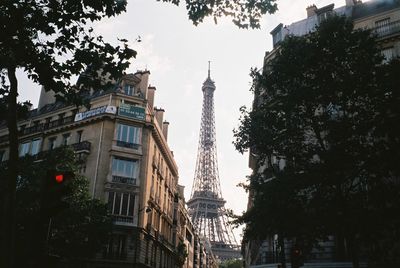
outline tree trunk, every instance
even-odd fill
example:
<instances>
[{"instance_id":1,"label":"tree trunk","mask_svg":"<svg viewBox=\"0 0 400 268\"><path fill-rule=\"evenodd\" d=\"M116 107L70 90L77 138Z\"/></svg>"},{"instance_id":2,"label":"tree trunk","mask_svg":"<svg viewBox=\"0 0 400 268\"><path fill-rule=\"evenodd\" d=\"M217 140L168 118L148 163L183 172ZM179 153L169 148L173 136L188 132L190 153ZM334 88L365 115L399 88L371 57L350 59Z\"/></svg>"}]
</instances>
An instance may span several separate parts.
<instances>
[{"instance_id":1,"label":"tree trunk","mask_svg":"<svg viewBox=\"0 0 400 268\"><path fill-rule=\"evenodd\" d=\"M7 125L9 133L9 151L8 172L6 180L6 192L5 205L4 230L5 234L4 238L4 252L5 268L13 268L15 265L15 236L16 214L16 184L18 172L18 140L17 117L17 106L18 84L15 72L17 67L13 66L7 69L10 86L10 90L7 98L8 106Z\"/></svg>"},{"instance_id":2,"label":"tree trunk","mask_svg":"<svg viewBox=\"0 0 400 268\"><path fill-rule=\"evenodd\" d=\"M282 268L286 268L286 261L285 248L284 237L280 234L278 234L278 243L280 250L279 256L281 265Z\"/></svg>"},{"instance_id":3,"label":"tree trunk","mask_svg":"<svg viewBox=\"0 0 400 268\"><path fill-rule=\"evenodd\" d=\"M349 237L349 246L353 268L359 268L359 253L358 246L355 235L354 234L350 234Z\"/></svg>"}]
</instances>

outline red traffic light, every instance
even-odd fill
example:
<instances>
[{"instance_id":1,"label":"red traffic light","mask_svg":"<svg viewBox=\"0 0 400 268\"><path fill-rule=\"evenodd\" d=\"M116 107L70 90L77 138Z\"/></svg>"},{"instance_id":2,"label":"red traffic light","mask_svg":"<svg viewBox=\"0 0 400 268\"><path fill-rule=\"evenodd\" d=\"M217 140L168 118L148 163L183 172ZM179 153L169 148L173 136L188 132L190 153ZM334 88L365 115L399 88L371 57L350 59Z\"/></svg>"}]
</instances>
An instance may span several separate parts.
<instances>
[{"instance_id":1,"label":"red traffic light","mask_svg":"<svg viewBox=\"0 0 400 268\"><path fill-rule=\"evenodd\" d=\"M62 183L64 180L64 174L56 174L55 177L56 182L58 183Z\"/></svg>"}]
</instances>

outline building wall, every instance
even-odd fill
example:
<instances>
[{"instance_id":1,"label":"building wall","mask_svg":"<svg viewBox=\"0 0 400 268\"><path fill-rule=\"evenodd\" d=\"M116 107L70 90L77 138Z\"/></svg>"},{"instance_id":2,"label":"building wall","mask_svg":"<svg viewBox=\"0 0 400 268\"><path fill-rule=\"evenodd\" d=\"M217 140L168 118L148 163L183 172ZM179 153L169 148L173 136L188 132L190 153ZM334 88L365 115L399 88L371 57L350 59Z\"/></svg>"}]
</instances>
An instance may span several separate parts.
<instances>
[{"instance_id":1,"label":"building wall","mask_svg":"<svg viewBox=\"0 0 400 268\"><path fill-rule=\"evenodd\" d=\"M42 139L37 153L65 145L73 146L79 161L79 172L90 180L89 190L93 197L108 203L110 213L113 217L114 227L108 243L95 259L90 261L95 267L121 267L125 265L137 267L176 267L176 248L177 244L172 235L175 225L173 221L174 207L174 200L178 184L178 169L172 154L168 146L165 127L169 126L163 122L163 110L153 107L154 96L148 95L153 99L147 99L149 71L128 74L116 88L102 93L94 93L90 98L91 110L104 106L112 106L118 109L115 113L101 113L76 121L75 116L89 111L84 107L65 106L58 103L51 103L52 98L41 99L41 110L36 109L31 112L29 119L19 122L20 132L20 144L37 139ZM122 107L128 104L144 108L145 118L120 115ZM0 127L0 152L2 152L2 160L8 160L8 144L7 129L3 123ZM119 124L138 128L127 130L139 135L133 136L134 142L120 142L127 137L118 137ZM115 160L119 167L139 168L138 173L130 172L128 178L121 175L122 170L116 169ZM188 218L185 204L181 201L180 210L184 217ZM194 267L190 259L187 267ZM181 232L181 237L185 239L186 234ZM41 94L45 97L49 94Z\"/></svg>"}]
</instances>

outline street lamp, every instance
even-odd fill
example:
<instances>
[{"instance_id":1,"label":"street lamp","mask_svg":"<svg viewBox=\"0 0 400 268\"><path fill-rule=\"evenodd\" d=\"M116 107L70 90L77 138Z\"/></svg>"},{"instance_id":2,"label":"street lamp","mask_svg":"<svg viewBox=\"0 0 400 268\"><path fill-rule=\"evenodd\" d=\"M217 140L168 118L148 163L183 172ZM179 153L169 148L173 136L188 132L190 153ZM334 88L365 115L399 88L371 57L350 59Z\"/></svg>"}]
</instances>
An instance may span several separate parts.
<instances>
[{"instance_id":1,"label":"street lamp","mask_svg":"<svg viewBox=\"0 0 400 268\"><path fill-rule=\"evenodd\" d=\"M141 212L145 209L146 214L147 213L150 213L152 210L153 209L147 206L146 206L140 209L139 210L138 212L140 213Z\"/></svg>"}]
</instances>

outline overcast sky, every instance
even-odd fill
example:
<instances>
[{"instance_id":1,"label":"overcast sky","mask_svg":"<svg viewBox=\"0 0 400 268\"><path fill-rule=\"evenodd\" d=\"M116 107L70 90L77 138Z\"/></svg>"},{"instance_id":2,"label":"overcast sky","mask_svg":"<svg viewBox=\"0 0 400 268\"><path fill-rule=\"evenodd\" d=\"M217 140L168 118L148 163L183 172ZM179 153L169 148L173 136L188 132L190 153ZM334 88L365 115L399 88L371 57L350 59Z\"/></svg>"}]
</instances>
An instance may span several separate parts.
<instances>
[{"instance_id":1,"label":"overcast sky","mask_svg":"<svg viewBox=\"0 0 400 268\"><path fill-rule=\"evenodd\" d=\"M265 52L272 50L272 40L269 32L281 22L286 25L306 17L306 7L314 3L319 7L333 3L337 7L345 5L345 0L336 1L322 0L318 1L306 0L278 0L278 13L264 16L260 30L240 30L227 19L220 20L216 26L210 18L196 27L188 20L184 6L178 7L153 0L128 0L127 12L117 17L103 21L95 26L95 32L99 35L103 35L108 42L115 42L117 38L127 38L130 42L130 46L138 52L137 58L131 62L130 72L146 69L151 70L150 83L157 87L155 105L166 110L164 118L170 122L169 133L169 146L174 152L180 174L179 183L185 186L185 195L188 201L190 196L195 167L199 134L202 103L202 95L201 86L207 76L208 61L211 60L211 77L216 82L215 102L218 160L222 193L227 202L226 207L234 210L235 214L246 210L247 196L243 189L236 187L239 182L244 182L251 171L248 167L248 156L239 154L232 145L233 137L232 130L238 126L239 109L242 105L251 106L252 96L249 90L251 81L249 74L252 67L261 68ZM20 100L30 100L37 107L40 90L38 86L31 83L20 73ZM237 239L240 240L240 230L236 230ZM139 35L142 42L134 42Z\"/></svg>"}]
</instances>

